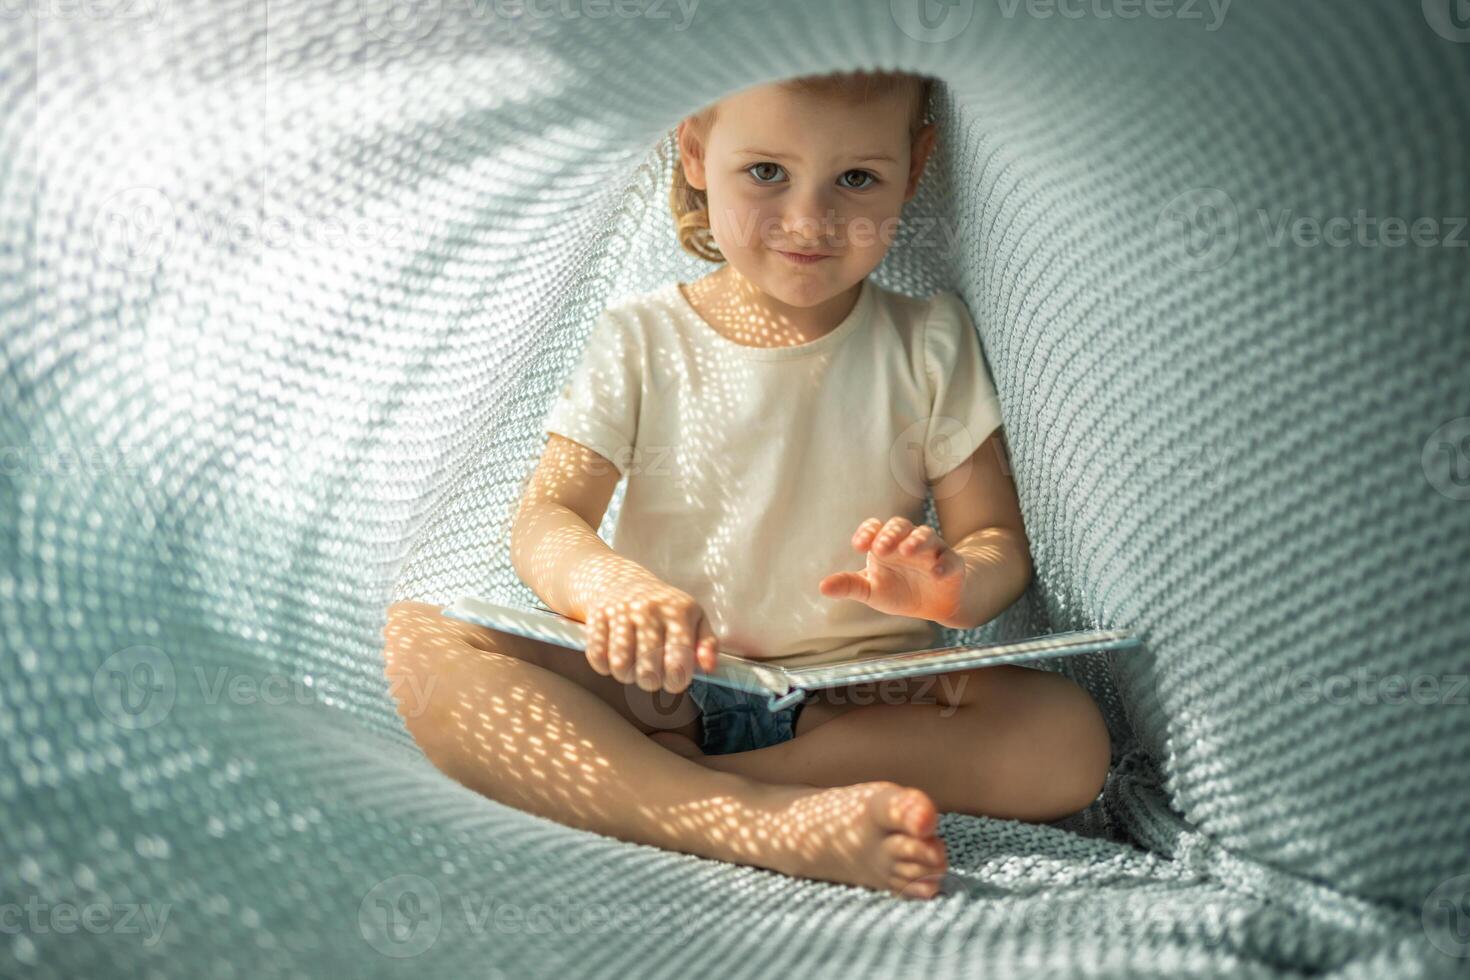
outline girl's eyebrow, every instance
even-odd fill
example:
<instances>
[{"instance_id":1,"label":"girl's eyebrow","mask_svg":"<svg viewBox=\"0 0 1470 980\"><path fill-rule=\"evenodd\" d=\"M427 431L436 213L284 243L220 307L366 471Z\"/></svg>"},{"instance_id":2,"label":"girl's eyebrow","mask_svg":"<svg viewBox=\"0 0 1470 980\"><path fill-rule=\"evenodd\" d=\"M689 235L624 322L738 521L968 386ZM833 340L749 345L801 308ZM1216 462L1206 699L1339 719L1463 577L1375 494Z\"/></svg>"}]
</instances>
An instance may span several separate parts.
<instances>
[{"instance_id":1,"label":"girl's eyebrow","mask_svg":"<svg viewBox=\"0 0 1470 980\"><path fill-rule=\"evenodd\" d=\"M738 154L760 156L775 159L787 159L788 155L757 148L744 148L737 151ZM892 157L884 154L867 154L867 155L852 157L857 162L879 161L897 163ZM788 158L799 160L799 156L791 155Z\"/></svg>"}]
</instances>

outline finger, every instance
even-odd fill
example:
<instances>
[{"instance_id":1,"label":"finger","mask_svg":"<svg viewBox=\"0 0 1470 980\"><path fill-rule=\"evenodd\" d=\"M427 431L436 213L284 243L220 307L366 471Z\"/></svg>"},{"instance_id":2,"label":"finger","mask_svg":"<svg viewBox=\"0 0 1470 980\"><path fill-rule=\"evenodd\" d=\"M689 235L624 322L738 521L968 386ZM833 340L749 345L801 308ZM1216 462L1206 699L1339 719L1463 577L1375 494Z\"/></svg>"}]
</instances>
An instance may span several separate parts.
<instances>
[{"instance_id":1,"label":"finger","mask_svg":"<svg viewBox=\"0 0 1470 980\"><path fill-rule=\"evenodd\" d=\"M609 665L612 676L622 684L632 683L637 649L637 641L632 620L627 611L619 610L613 616L609 628Z\"/></svg>"},{"instance_id":2,"label":"finger","mask_svg":"<svg viewBox=\"0 0 1470 980\"><path fill-rule=\"evenodd\" d=\"M685 689L691 682L695 656L694 649L695 633L688 619L680 616L666 622L666 629L663 664L663 687L671 693L677 693Z\"/></svg>"},{"instance_id":3,"label":"finger","mask_svg":"<svg viewBox=\"0 0 1470 980\"><path fill-rule=\"evenodd\" d=\"M854 548L860 552L868 550L874 538L882 527L884 522L877 518L870 518L863 521L855 532L852 541Z\"/></svg>"},{"instance_id":4,"label":"finger","mask_svg":"<svg viewBox=\"0 0 1470 980\"><path fill-rule=\"evenodd\" d=\"M664 649L664 630L661 618L654 614L646 614L639 617L637 624L637 639L638 647L635 680L638 687L642 690L650 692L656 691L662 686Z\"/></svg>"},{"instance_id":5,"label":"finger","mask_svg":"<svg viewBox=\"0 0 1470 980\"><path fill-rule=\"evenodd\" d=\"M697 629L697 656L700 667L707 673L715 671L717 665L718 645L718 638L707 618L701 616Z\"/></svg>"},{"instance_id":6,"label":"finger","mask_svg":"<svg viewBox=\"0 0 1470 980\"><path fill-rule=\"evenodd\" d=\"M585 645L585 656L590 666L600 675L610 675L608 660L608 628L607 617L600 615L593 615L585 625L584 631Z\"/></svg>"},{"instance_id":7,"label":"finger","mask_svg":"<svg viewBox=\"0 0 1470 980\"><path fill-rule=\"evenodd\" d=\"M923 557L928 553L936 552L944 543L938 534L929 525L919 525L906 535L898 545L899 554L912 557Z\"/></svg>"},{"instance_id":8,"label":"finger","mask_svg":"<svg viewBox=\"0 0 1470 980\"><path fill-rule=\"evenodd\" d=\"M881 556L889 554L898 541L911 530L913 525L907 518L897 516L889 519L875 538L871 550Z\"/></svg>"},{"instance_id":9,"label":"finger","mask_svg":"<svg viewBox=\"0 0 1470 980\"><path fill-rule=\"evenodd\" d=\"M819 588L823 595L836 599L851 599L866 602L871 594L870 583L862 573L843 571L828 576L819 583Z\"/></svg>"}]
</instances>

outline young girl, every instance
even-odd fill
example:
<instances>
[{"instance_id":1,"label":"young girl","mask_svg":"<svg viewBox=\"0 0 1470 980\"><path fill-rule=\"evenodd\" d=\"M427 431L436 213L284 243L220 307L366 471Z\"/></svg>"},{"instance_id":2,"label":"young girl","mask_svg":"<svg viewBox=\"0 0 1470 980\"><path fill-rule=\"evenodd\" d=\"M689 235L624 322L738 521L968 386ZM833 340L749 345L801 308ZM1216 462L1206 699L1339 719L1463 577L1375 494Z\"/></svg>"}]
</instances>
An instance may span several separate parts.
<instances>
[{"instance_id":1,"label":"young girl","mask_svg":"<svg viewBox=\"0 0 1470 980\"><path fill-rule=\"evenodd\" d=\"M407 725L430 759L453 778L496 800L576 827L699 855L925 898L936 894L947 863L936 820L940 810L1046 822L1083 808L1097 796L1109 765L1109 739L1099 711L1084 691L1058 673L1006 665L832 690L783 712L767 712L765 700L695 680L695 667L712 670L716 647L761 658L840 659L862 649L902 650L937 644L937 625L969 629L999 614L1023 592L1031 573L1028 547L1001 440L999 407L970 318L954 293L913 300L870 283L935 144L936 127L925 119L930 81L908 74L860 73L789 80L737 92L680 123L672 203L682 244L720 267L708 275L614 304L598 319L580 363L546 418L546 449L526 485L511 535L516 571L549 607L586 624L586 654L445 618L431 604L395 603L386 629L387 672ZM629 481L612 548L595 533L619 479ZM940 529L920 524L926 492L933 492Z\"/></svg>"}]
</instances>

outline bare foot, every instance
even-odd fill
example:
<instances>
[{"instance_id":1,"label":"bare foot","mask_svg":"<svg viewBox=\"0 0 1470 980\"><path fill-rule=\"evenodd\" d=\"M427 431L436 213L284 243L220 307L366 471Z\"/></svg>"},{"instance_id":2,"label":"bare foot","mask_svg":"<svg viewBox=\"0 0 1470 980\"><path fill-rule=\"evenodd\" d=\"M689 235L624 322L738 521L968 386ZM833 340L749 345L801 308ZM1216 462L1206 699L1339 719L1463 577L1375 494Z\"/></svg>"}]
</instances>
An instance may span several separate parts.
<instances>
[{"instance_id":1,"label":"bare foot","mask_svg":"<svg viewBox=\"0 0 1470 980\"><path fill-rule=\"evenodd\" d=\"M889 782L870 782L834 788L775 786L768 818L752 829L751 861L784 873L890 891L906 897L930 899L938 892L947 864L945 845L937 835L938 811L930 798L922 791ZM651 732L648 738L687 758L707 764L708 759L692 739L676 732Z\"/></svg>"},{"instance_id":2,"label":"bare foot","mask_svg":"<svg viewBox=\"0 0 1470 980\"><path fill-rule=\"evenodd\" d=\"M772 822L763 828L766 842L777 847L769 866L786 873L890 891L905 897L928 899L937 893L948 862L944 842L937 836L938 812L932 800L921 790L881 781L810 791L779 787Z\"/></svg>"},{"instance_id":3,"label":"bare foot","mask_svg":"<svg viewBox=\"0 0 1470 980\"><path fill-rule=\"evenodd\" d=\"M686 758L701 760L705 755L693 739L679 733L667 731L657 731L649 734L649 738L655 742Z\"/></svg>"}]
</instances>

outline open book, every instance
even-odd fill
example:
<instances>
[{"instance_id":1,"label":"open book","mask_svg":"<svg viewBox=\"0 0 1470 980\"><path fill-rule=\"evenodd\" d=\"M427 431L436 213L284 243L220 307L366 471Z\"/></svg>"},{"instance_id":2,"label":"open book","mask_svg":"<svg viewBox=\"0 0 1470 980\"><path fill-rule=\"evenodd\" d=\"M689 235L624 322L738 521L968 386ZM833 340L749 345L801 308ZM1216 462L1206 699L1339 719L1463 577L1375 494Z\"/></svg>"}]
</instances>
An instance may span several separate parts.
<instances>
[{"instance_id":1,"label":"open book","mask_svg":"<svg viewBox=\"0 0 1470 980\"><path fill-rule=\"evenodd\" d=\"M801 666L801 656L766 662L719 652L715 672L706 673L696 665L695 676L706 682L768 695L768 706L773 712L803 699L808 691L862 682L934 674L975 667L1021 663L1090 652L1138 647L1142 640L1130 629L1064 632L1001 643L930 648L900 652L859 653L842 661ZM584 624L541 606L510 606L464 596L442 611L450 617L577 650L584 650Z\"/></svg>"}]
</instances>

